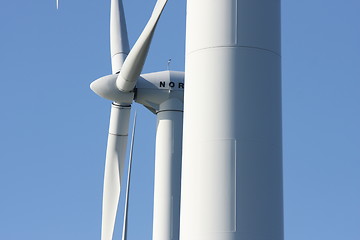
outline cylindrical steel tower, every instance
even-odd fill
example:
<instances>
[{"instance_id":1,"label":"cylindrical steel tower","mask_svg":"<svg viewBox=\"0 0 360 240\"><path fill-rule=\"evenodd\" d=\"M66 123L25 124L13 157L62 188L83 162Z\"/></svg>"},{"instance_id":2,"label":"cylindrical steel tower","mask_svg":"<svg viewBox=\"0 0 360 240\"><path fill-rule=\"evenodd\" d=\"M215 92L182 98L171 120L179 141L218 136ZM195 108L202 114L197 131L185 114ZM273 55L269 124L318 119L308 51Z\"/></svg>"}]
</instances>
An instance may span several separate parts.
<instances>
[{"instance_id":1,"label":"cylindrical steel tower","mask_svg":"<svg viewBox=\"0 0 360 240\"><path fill-rule=\"evenodd\" d=\"M280 0L187 0L187 21L185 82L186 86L184 98L184 129L180 232L180 240L283 240L282 149L281 96L281 57Z\"/></svg>"}]
</instances>

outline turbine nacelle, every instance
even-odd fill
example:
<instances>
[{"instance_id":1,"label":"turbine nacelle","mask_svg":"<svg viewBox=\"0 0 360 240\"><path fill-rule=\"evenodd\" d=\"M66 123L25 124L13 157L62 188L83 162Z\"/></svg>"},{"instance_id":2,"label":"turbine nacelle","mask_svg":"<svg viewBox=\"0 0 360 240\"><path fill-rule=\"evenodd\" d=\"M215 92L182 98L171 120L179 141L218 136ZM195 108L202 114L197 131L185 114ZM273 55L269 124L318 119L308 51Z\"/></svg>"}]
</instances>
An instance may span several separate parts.
<instances>
[{"instance_id":1,"label":"turbine nacelle","mask_svg":"<svg viewBox=\"0 0 360 240\"><path fill-rule=\"evenodd\" d=\"M98 79L91 83L90 88L98 95L122 105L130 105L134 99L137 103L143 104L153 112L158 111L163 108L159 106L169 99L177 99L179 103L175 110L182 110L184 83L184 73L175 71L164 71L152 73L144 74L139 77L136 85L133 91L127 92L120 91L117 87L116 82L118 78L118 74L108 75Z\"/></svg>"},{"instance_id":2,"label":"turbine nacelle","mask_svg":"<svg viewBox=\"0 0 360 240\"><path fill-rule=\"evenodd\" d=\"M141 104L148 108L151 111L155 113L159 111L166 110L170 110L183 111L184 85L184 72L170 71L164 71L158 72L145 74L141 75L141 79L139 79L135 89L137 89L135 99L136 102Z\"/></svg>"}]
</instances>

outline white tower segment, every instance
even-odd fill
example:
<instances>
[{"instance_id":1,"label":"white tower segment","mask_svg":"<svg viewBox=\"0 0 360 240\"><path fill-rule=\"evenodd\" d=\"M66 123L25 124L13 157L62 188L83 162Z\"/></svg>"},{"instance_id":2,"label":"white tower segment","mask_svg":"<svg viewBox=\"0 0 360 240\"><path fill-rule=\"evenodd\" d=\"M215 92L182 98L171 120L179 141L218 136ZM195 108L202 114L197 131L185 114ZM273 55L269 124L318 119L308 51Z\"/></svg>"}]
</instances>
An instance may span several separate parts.
<instances>
[{"instance_id":1,"label":"white tower segment","mask_svg":"<svg viewBox=\"0 0 360 240\"><path fill-rule=\"evenodd\" d=\"M155 158L154 191L153 228L153 240L179 240L180 210L181 172L183 117L183 104L184 72L167 71L159 72L141 75L142 79L139 79L137 86L137 93L134 101L142 104L156 114L157 118L156 145Z\"/></svg>"},{"instance_id":2,"label":"white tower segment","mask_svg":"<svg viewBox=\"0 0 360 240\"><path fill-rule=\"evenodd\" d=\"M162 110L158 111L157 116L156 149L156 155L154 181L154 199L153 222L153 235L152 239L165 240L179 240L180 210L181 169L183 117L182 104L180 105L178 101L170 100Z\"/></svg>"},{"instance_id":3,"label":"white tower segment","mask_svg":"<svg viewBox=\"0 0 360 240\"><path fill-rule=\"evenodd\" d=\"M184 99L184 130L181 203L180 240L283 240L282 150L281 101L280 0L187 0L186 77L186 87Z\"/></svg>"}]
</instances>

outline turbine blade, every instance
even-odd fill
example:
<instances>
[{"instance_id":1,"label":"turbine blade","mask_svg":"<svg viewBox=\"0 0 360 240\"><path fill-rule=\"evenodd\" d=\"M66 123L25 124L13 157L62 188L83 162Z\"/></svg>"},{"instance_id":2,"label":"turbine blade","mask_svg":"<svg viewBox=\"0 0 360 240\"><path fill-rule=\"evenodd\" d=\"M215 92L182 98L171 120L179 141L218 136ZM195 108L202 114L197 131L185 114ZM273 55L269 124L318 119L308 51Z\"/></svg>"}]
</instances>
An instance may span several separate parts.
<instances>
[{"instance_id":1,"label":"turbine blade","mask_svg":"<svg viewBox=\"0 0 360 240\"><path fill-rule=\"evenodd\" d=\"M103 196L102 219L102 227L101 240L112 240L118 206L122 176L128 136L128 129L131 106L126 107L113 103L111 111L109 131L107 150L106 157L104 180Z\"/></svg>"},{"instance_id":2,"label":"turbine blade","mask_svg":"<svg viewBox=\"0 0 360 240\"><path fill-rule=\"evenodd\" d=\"M118 73L120 70L130 50L129 45L127 30L125 17L122 0L111 0L110 26L110 42L111 54L112 70L113 74Z\"/></svg>"},{"instance_id":3,"label":"turbine blade","mask_svg":"<svg viewBox=\"0 0 360 240\"><path fill-rule=\"evenodd\" d=\"M130 183L132 164L133 150L134 144L134 140L136 125L136 111L135 113L133 123L132 135L131 140L130 150L129 161L128 171L127 182L126 190L125 203L124 216L123 229L122 236L122 240L127 240L127 236L128 216L128 208L130 195Z\"/></svg>"},{"instance_id":4,"label":"turbine blade","mask_svg":"<svg viewBox=\"0 0 360 240\"><path fill-rule=\"evenodd\" d=\"M156 4L152 14L148 22L140 36L131 50L124 63L117 79L116 84L119 90L126 92L132 91L136 84L137 79L141 73L143 66L145 62L150 45L157 23L166 4L168 0L158 0Z\"/></svg>"}]
</instances>

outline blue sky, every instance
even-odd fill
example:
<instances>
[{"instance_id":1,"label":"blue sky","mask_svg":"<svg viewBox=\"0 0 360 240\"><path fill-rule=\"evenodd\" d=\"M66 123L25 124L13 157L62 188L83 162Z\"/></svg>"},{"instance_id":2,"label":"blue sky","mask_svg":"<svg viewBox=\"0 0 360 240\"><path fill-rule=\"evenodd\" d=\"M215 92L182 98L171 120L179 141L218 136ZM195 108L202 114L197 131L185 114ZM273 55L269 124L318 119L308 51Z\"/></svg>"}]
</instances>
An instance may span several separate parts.
<instances>
[{"instance_id":1,"label":"blue sky","mask_svg":"<svg viewBox=\"0 0 360 240\"><path fill-rule=\"evenodd\" d=\"M109 52L109 1L91 0L60 0L60 7L57 12L55 0L43 0L31 1L19 0L15 1L2 1L0 9L0 59L1 79L0 110L0 239L13 240L57 240L100 239L102 186L110 102L95 95L88 87L92 81L111 72ZM360 83L360 2L356 0L339 1L309 0L298 1L282 0L283 119L284 143L285 236L287 240L320 240L358 239L360 235ZM129 239L151 239L152 203L154 160L155 116L141 106L134 104L133 109L138 111L138 124L135 147L129 225ZM169 0L158 26L144 71L149 72L166 70L168 58L172 58L171 70L184 70L185 26L185 1ZM124 0L130 43L133 45L151 13L155 0ZM122 220L120 216L115 236L120 240Z\"/></svg>"}]
</instances>

